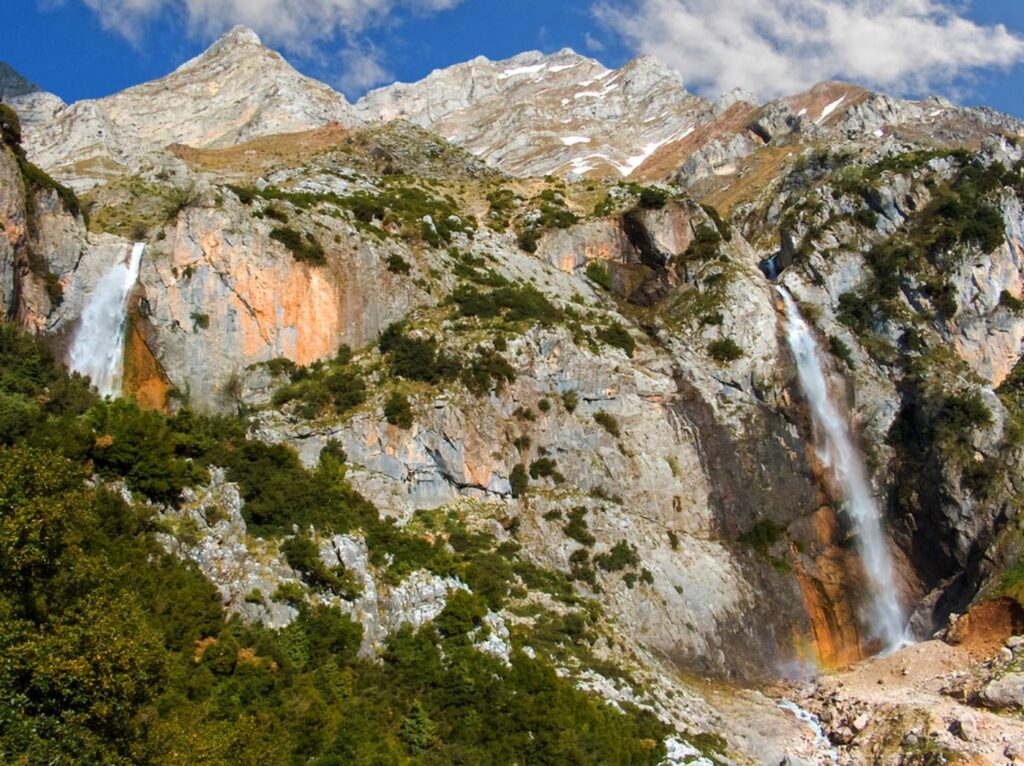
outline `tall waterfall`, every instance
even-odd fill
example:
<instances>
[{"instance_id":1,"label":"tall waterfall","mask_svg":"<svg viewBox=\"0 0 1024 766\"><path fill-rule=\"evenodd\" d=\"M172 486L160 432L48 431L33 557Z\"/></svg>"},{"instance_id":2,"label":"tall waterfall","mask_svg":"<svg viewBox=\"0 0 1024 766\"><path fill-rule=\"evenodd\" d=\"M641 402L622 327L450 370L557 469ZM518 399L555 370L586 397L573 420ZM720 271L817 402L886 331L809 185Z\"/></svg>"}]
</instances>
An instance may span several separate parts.
<instances>
[{"instance_id":1,"label":"tall waterfall","mask_svg":"<svg viewBox=\"0 0 1024 766\"><path fill-rule=\"evenodd\" d=\"M123 370L123 352L129 295L138 278L140 265L145 243L134 243L128 262L120 260L101 278L82 314L81 323L70 350L70 368L89 377L102 396L116 396L121 394Z\"/></svg>"},{"instance_id":2,"label":"tall waterfall","mask_svg":"<svg viewBox=\"0 0 1024 766\"><path fill-rule=\"evenodd\" d=\"M800 386L808 402L818 434L816 452L825 467L832 470L840 486L847 509L856 527L858 547L869 582L872 597L870 617L871 627L886 649L893 649L905 642L904 618L895 589L891 555L861 457L851 438L848 424L829 395L827 381L819 350L813 334L801 315L791 295L780 287L787 314L787 341L796 360Z\"/></svg>"}]
</instances>

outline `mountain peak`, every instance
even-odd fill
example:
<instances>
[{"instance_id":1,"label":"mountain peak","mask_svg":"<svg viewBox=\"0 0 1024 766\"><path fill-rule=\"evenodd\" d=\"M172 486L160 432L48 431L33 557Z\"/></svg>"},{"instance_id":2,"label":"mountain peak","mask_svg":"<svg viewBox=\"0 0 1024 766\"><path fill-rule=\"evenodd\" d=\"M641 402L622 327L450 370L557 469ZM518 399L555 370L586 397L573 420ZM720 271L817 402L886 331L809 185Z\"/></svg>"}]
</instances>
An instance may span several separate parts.
<instances>
[{"instance_id":1,"label":"mountain peak","mask_svg":"<svg viewBox=\"0 0 1024 766\"><path fill-rule=\"evenodd\" d=\"M27 79L12 67L5 62L0 62L0 99L22 96L34 93L40 92L41 88Z\"/></svg>"},{"instance_id":2,"label":"mountain peak","mask_svg":"<svg viewBox=\"0 0 1024 766\"><path fill-rule=\"evenodd\" d=\"M244 25L236 25L231 29L220 37L214 44L215 46L220 45L246 45L263 46L262 40L256 32L250 28Z\"/></svg>"},{"instance_id":3,"label":"mountain peak","mask_svg":"<svg viewBox=\"0 0 1024 766\"><path fill-rule=\"evenodd\" d=\"M237 25L222 35L203 52L179 66L176 71L180 72L209 62L223 59L239 52L243 54L269 52L256 32L250 28L243 25Z\"/></svg>"}]
</instances>

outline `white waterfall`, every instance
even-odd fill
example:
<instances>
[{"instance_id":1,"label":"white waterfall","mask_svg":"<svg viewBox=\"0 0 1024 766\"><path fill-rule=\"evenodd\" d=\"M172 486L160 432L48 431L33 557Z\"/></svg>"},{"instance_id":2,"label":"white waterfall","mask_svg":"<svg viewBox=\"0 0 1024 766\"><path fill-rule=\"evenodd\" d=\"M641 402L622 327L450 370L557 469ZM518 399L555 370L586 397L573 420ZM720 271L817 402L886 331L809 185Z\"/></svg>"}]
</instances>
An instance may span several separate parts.
<instances>
[{"instance_id":1,"label":"white waterfall","mask_svg":"<svg viewBox=\"0 0 1024 766\"><path fill-rule=\"evenodd\" d=\"M796 360L800 386L808 402L817 432L816 452L823 465L832 471L842 492L846 508L855 526L857 543L871 592L870 626L888 651L906 642L905 623L895 588L891 555L862 459L850 436L849 425L830 396L821 355L814 336L788 292L779 287L786 308L788 344Z\"/></svg>"},{"instance_id":2,"label":"white waterfall","mask_svg":"<svg viewBox=\"0 0 1024 766\"><path fill-rule=\"evenodd\" d=\"M81 316L81 322L70 351L70 366L72 370L88 376L102 396L116 396L121 394L123 370L123 353L129 295L138 278L140 265L145 243L134 243L128 261L119 260L99 281Z\"/></svg>"}]
</instances>

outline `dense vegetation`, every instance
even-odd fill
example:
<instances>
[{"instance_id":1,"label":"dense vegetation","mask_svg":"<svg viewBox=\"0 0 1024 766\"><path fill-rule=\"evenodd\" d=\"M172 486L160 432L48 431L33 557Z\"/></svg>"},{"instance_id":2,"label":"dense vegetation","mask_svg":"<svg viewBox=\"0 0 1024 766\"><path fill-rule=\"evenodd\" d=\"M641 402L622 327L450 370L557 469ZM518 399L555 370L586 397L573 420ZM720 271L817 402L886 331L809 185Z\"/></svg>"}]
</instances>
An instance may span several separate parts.
<instances>
[{"instance_id":1,"label":"dense vegetation","mask_svg":"<svg viewBox=\"0 0 1024 766\"><path fill-rule=\"evenodd\" d=\"M81 377L66 375L38 342L0 325L0 657L0 759L7 763L146 764L657 764L666 728L633 708L622 714L559 678L550 664L515 650L509 666L474 649L470 634L481 631L484 612L504 604L517 580L574 605L570 584L519 559L515 543L496 547L490 536L469 533L454 519L442 520L449 546L438 545L388 524L344 480L344 452L335 445L324 450L319 467L307 471L288 448L250 441L240 420L142 412L130 402L100 402ZM194 566L168 554L154 538L161 522L152 505L127 503L120 495L86 481L91 473L127 483L138 495L173 504L182 487L204 480L211 465L225 465L246 499L245 516L256 532L290 535L292 523L327 530L361 529L367 537L372 559L396 578L420 566L462 576L474 592L455 594L435 624L394 635L379 662L357 657L362 628L336 608L302 606L298 620L279 632L227 620L214 589ZM322 566L311 539L302 535L286 539L282 551L309 584L352 598L354 585L347 572ZM571 612L565 619L552 617L531 641L571 647L587 635L586 621Z\"/></svg>"}]
</instances>

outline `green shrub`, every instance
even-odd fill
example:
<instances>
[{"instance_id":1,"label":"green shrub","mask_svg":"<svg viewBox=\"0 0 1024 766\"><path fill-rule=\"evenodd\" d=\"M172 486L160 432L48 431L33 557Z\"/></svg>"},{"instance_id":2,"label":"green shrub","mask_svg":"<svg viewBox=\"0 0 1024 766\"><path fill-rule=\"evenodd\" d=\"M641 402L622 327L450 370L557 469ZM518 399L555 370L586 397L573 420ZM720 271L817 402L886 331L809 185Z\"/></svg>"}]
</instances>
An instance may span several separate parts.
<instances>
[{"instance_id":1,"label":"green shrub","mask_svg":"<svg viewBox=\"0 0 1024 766\"><path fill-rule=\"evenodd\" d=\"M628 357L632 358L635 350L636 344L631 334L618 322L614 322L606 326L597 329L597 337L602 341L610 346L622 349Z\"/></svg>"},{"instance_id":2,"label":"green shrub","mask_svg":"<svg viewBox=\"0 0 1024 766\"><path fill-rule=\"evenodd\" d=\"M668 201L670 196L666 190L655 187L648 186L643 188L640 192L639 197L639 204L641 208L648 209L659 209L664 208Z\"/></svg>"},{"instance_id":3,"label":"green shrub","mask_svg":"<svg viewBox=\"0 0 1024 766\"><path fill-rule=\"evenodd\" d=\"M531 463L529 470L530 477L535 480L543 478L551 478L557 482L565 480L557 470L557 463L554 459L546 457L541 457Z\"/></svg>"},{"instance_id":4,"label":"green shrub","mask_svg":"<svg viewBox=\"0 0 1024 766\"><path fill-rule=\"evenodd\" d=\"M753 524L752 528L738 538L740 542L752 548L762 555L766 555L768 550L781 539L782 531L773 521L766 519L760 519Z\"/></svg>"},{"instance_id":5,"label":"green shrub","mask_svg":"<svg viewBox=\"0 0 1024 766\"><path fill-rule=\"evenodd\" d=\"M477 350L477 354L468 362L462 374L462 380L468 390L478 396L486 395L491 389L496 389L500 392L504 384L516 380L516 371L511 365L501 354L494 350L482 347Z\"/></svg>"},{"instance_id":6,"label":"green shrub","mask_svg":"<svg viewBox=\"0 0 1024 766\"><path fill-rule=\"evenodd\" d=\"M621 434L618 420L611 414L604 411L599 411L593 415L594 421L616 439L620 438Z\"/></svg>"},{"instance_id":7,"label":"green shrub","mask_svg":"<svg viewBox=\"0 0 1024 766\"><path fill-rule=\"evenodd\" d=\"M518 498L523 495L527 491L529 484L529 477L525 464L519 463L514 466L510 475L511 494L513 498Z\"/></svg>"},{"instance_id":8,"label":"green shrub","mask_svg":"<svg viewBox=\"0 0 1024 766\"><path fill-rule=\"evenodd\" d=\"M406 275L410 273L411 269L410 265L402 256L395 254L389 254L387 261L387 265L388 271L394 274Z\"/></svg>"},{"instance_id":9,"label":"green shrub","mask_svg":"<svg viewBox=\"0 0 1024 766\"><path fill-rule=\"evenodd\" d=\"M874 230L878 226L879 217L876 211L865 207L857 210L853 216L853 220L860 225L868 229Z\"/></svg>"},{"instance_id":10,"label":"green shrub","mask_svg":"<svg viewBox=\"0 0 1024 766\"><path fill-rule=\"evenodd\" d=\"M477 288L461 284L452 294L451 298L458 308L460 315L466 317L493 318L500 317L509 322L526 321L547 325L555 324L562 319L562 312L550 302L544 294L531 285L520 284L503 286L486 293L481 292Z\"/></svg>"},{"instance_id":11,"label":"green shrub","mask_svg":"<svg viewBox=\"0 0 1024 766\"><path fill-rule=\"evenodd\" d=\"M844 362L847 368L851 370L855 369L855 363L852 356L852 352L850 348L842 339L835 336L830 336L829 341L829 350L832 355Z\"/></svg>"},{"instance_id":12,"label":"green shrub","mask_svg":"<svg viewBox=\"0 0 1024 766\"><path fill-rule=\"evenodd\" d=\"M73 190L57 182L44 171L27 160L21 154L16 153L20 173L31 196L41 191L49 191L55 193L60 200L65 211L74 216L81 217L88 223L88 218L77 197ZM35 226L34 205L28 205L28 227L34 232Z\"/></svg>"},{"instance_id":13,"label":"green shrub","mask_svg":"<svg viewBox=\"0 0 1024 766\"><path fill-rule=\"evenodd\" d=\"M721 246L723 239L717 230L704 224L698 224L695 230L693 239L684 254L684 258L701 261L711 261L719 258L721 254Z\"/></svg>"},{"instance_id":14,"label":"green shrub","mask_svg":"<svg viewBox=\"0 0 1024 766\"><path fill-rule=\"evenodd\" d=\"M961 459L965 462L971 450L971 436L975 430L992 425L992 414L977 391L969 391L961 393L945 395L931 423L933 436L936 442L956 450L960 453Z\"/></svg>"},{"instance_id":15,"label":"green shrub","mask_svg":"<svg viewBox=\"0 0 1024 766\"><path fill-rule=\"evenodd\" d=\"M609 552L595 556L594 560L598 567L605 571L612 572L622 571L628 567L636 567L639 563L639 557L636 548L625 540L621 540L612 547Z\"/></svg>"},{"instance_id":16,"label":"green shrub","mask_svg":"<svg viewBox=\"0 0 1024 766\"><path fill-rule=\"evenodd\" d=\"M1024 313L1024 300L1021 299L1014 296L1007 290L1003 290L1000 295L999 304L1015 314L1020 314Z\"/></svg>"},{"instance_id":17,"label":"green shrub","mask_svg":"<svg viewBox=\"0 0 1024 766\"><path fill-rule=\"evenodd\" d=\"M573 389L570 389L563 392L562 397L563 405L567 411L571 413L575 411L579 402L579 396L577 391Z\"/></svg>"},{"instance_id":18,"label":"green shrub","mask_svg":"<svg viewBox=\"0 0 1024 766\"><path fill-rule=\"evenodd\" d=\"M394 323L384 330L378 342L379 350L387 356L389 368L392 375L433 384L453 379L459 373L459 364L457 359L440 349L438 342L433 338L414 338L406 335L404 323Z\"/></svg>"},{"instance_id":19,"label":"green shrub","mask_svg":"<svg viewBox=\"0 0 1024 766\"><path fill-rule=\"evenodd\" d=\"M312 234L306 234L304 238L300 233L290 227L275 227L270 234L270 238L283 244L292 254L296 261L318 265L327 263L323 249Z\"/></svg>"},{"instance_id":20,"label":"green shrub","mask_svg":"<svg viewBox=\"0 0 1024 766\"><path fill-rule=\"evenodd\" d=\"M603 261L593 260L588 263L585 270L585 275L592 281L606 291L611 292L613 288L613 281L611 273L607 265Z\"/></svg>"},{"instance_id":21,"label":"green shrub","mask_svg":"<svg viewBox=\"0 0 1024 766\"><path fill-rule=\"evenodd\" d=\"M733 235L731 225L723 219L719 212L714 206L703 204L701 206L705 213L710 217L722 239L727 242L731 242Z\"/></svg>"},{"instance_id":22,"label":"green shrub","mask_svg":"<svg viewBox=\"0 0 1024 766\"><path fill-rule=\"evenodd\" d=\"M384 407L384 414L387 422L400 428L408 430L413 426L413 415L410 403L407 397L400 392L396 392L391 393L385 402Z\"/></svg>"},{"instance_id":23,"label":"green shrub","mask_svg":"<svg viewBox=\"0 0 1024 766\"><path fill-rule=\"evenodd\" d=\"M723 338L710 343L708 347L708 351L712 358L720 364L725 364L739 359L743 357L744 353L740 347L730 338Z\"/></svg>"},{"instance_id":24,"label":"green shrub","mask_svg":"<svg viewBox=\"0 0 1024 766\"><path fill-rule=\"evenodd\" d=\"M349 572L342 566L332 569L327 567L320 558L319 546L311 539L303 535L295 535L284 542L281 546L281 550L290 566L298 572L313 585L325 588L348 600L358 597L362 590L361 586Z\"/></svg>"},{"instance_id":25,"label":"green shrub","mask_svg":"<svg viewBox=\"0 0 1024 766\"><path fill-rule=\"evenodd\" d=\"M10 147L15 148L20 147L22 142L22 138L20 118L15 110L6 104L0 103L0 142Z\"/></svg>"},{"instance_id":26,"label":"green shrub","mask_svg":"<svg viewBox=\"0 0 1024 766\"><path fill-rule=\"evenodd\" d=\"M586 520L587 508L580 506L572 509L569 513L568 523L563 528L564 533L569 537L586 547L592 547L596 540L590 532Z\"/></svg>"}]
</instances>

